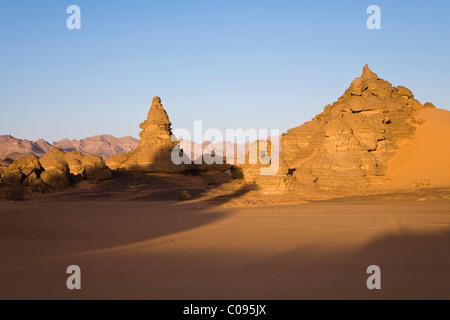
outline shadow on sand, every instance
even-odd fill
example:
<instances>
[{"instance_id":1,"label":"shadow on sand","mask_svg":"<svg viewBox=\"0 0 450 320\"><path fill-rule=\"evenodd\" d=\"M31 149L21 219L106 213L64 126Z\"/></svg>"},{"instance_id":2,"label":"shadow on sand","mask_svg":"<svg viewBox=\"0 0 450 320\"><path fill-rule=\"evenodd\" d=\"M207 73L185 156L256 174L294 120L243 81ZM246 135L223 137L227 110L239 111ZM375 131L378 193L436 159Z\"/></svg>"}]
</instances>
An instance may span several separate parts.
<instances>
[{"instance_id":1,"label":"shadow on sand","mask_svg":"<svg viewBox=\"0 0 450 320\"><path fill-rule=\"evenodd\" d=\"M257 284L261 289L257 298L278 299L446 299L450 299L450 227L436 233L418 233L405 230L380 236L356 250L342 248L333 250L323 250L320 244L312 244L308 246L303 246L290 252L257 262L242 268L268 275ZM381 270L381 290L368 290L366 283L368 277L367 268L372 265L378 265ZM253 285L250 281L247 285Z\"/></svg>"}]
</instances>

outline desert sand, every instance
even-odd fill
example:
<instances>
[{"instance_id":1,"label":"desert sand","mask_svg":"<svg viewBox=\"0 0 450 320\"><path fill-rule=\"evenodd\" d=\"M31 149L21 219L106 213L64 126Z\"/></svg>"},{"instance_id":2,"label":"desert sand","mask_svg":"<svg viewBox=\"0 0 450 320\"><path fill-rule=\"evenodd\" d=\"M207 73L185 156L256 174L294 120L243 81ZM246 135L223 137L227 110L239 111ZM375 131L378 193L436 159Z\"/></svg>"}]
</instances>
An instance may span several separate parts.
<instances>
[{"instance_id":1,"label":"desert sand","mask_svg":"<svg viewBox=\"0 0 450 320\"><path fill-rule=\"evenodd\" d=\"M418 117L424 121L417 129L414 140L412 144L401 147L397 155L389 164L387 175L391 180L389 186L393 188L408 188L414 184L429 183L433 186L448 186L450 182L450 111L439 109L424 109L419 112Z\"/></svg>"},{"instance_id":2,"label":"desert sand","mask_svg":"<svg viewBox=\"0 0 450 320\"><path fill-rule=\"evenodd\" d=\"M22 202L0 202L0 249L2 256L0 263L0 299L274 299L450 299L450 189L417 189L413 192L309 202L289 205L224 207L221 203L200 198L187 202L169 201L152 201L136 196L129 199L99 200L94 190L100 186L85 185L65 195L33 198ZM74 264L81 267L82 289L71 291L66 288L66 267ZM367 290L366 285L366 268L373 263L381 267L381 290Z\"/></svg>"}]
</instances>

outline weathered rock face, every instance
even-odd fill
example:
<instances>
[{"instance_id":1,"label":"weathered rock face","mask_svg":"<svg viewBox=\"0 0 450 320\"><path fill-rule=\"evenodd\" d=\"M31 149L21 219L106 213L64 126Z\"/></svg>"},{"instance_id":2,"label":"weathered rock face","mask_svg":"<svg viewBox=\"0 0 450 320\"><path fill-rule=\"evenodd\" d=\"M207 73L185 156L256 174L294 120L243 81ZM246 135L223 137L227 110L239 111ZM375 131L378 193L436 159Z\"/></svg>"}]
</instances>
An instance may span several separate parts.
<instances>
[{"instance_id":1,"label":"weathered rock face","mask_svg":"<svg viewBox=\"0 0 450 320\"><path fill-rule=\"evenodd\" d=\"M6 170L2 170L0 182L4 185L20 185L30 187L30 193L47 191L49 189L62 189L67 187L73 183L85 179L107 179L112 177L112 172L103 162L102 158L98 156L85 156L78 152L67 153L55 148L40 159L35 156L32 156L15 160Z\"/></svg>"},{"instance_id":2,"label":"weathered rock face","mask_svg":"<svg viewBox=\"0 0 450 320\"><path fill-rule=\"evenodd\" d=\"M289 173L289 169L285 160L279 153L279 147L275 147L280 143L274 144L269 140L259 140L250 144L249 150L245 156L245 163L239 166L244 180L248 183L252 183L257 185L263 193L267 193L271 194L276 193L282 193L287 191L292 179Z\"/></svg>"},{"instance_id":3,"label":"weathered rock face","mask_svg":"<svg viewBox=\"0 0 450 320\"><path fill-rule=\"evenodd\" d=\"M23 175L23 179L29 176L33 173L39 175L42 171L43 170L40 163L38 158L35 156L29 156L29 157L17 159L9 166L9 171L13 171L17 170Z\"/></svg>"},{"instance_id":4,"label":"weathered rock face","mask_svg":"<svg viewBox=\"0 0 450 320\"><path fill-rule=\"evenodd\" d=\"M59 149L53 149L43 157L40 160L41 163L45 171L41 175L41 179L47 184L54 188L62 189L63 188L68 187L71 183L69 166L66 160L66 154Z\"/></svg>"},{"instance_id":5,"label":"weathered rock face","mask_svg":"<svg viewBox=\"0 0 450 320\"><path fill-rule=\"evenodd\" d=\"M108 179L112 177L112 173L110 169L104 164L102 157L93 155L84 155L77 151L73 151L66 154L66 160L69 167L70 174L74 176L78 176L83 179L97 179L101 180Z\"/></svg>"},{"instance_id":6,"label":"weathered rock face","mask_svg":"<svg viewBox=\"0 0 450 320\"><path fill-rule=\"evenodd\" d=\"M131 152L122 154L115 155L108 159L106 163L109 168L114 169L122 168L129 171L162 172L172 173L179 172L192 168L188 158L181 164L177 165L172 162L171 155L172 149L179 144L178 140L172 135L170 122L167 114L162 105L160 97L154 97L150 110L148 114L147 120L140 124L141 131L140 136L141 140L137 148Z\"/></svg>"},{"instance_id":7,"label":"weathered rock face","mask_svg":"<svg viewBox=\"0 0 450 320\"><path fill-rule=\"evenodd\" d=\"M45 171L41 175L42 180L49 185L56 188L63 188L69 186L72 182L76 182L83 179L98 179L100 180L112 178L112 171L103 163L103 159L99 156L86 156L76 151L67 153L55 148L45 155L40 161Z\"/></svg>"},{"instance_id":8,"label":"weathered rock face","mask_svg":"<svg viewBox=\"0 0 450 320\"><path fill-rule=\"evenodd\" d=\"M261 169L264 168L269 167L271 159L272 153L272 145L270 141L266 140L257 140L249 145L249 150L246 154L244 163L239 167L241 167L244 180L249 183L254 183L261 175Z\"/></svg>"},{"instance_id":9,"label":"weathered rock face","mask_svg":"<svg viewBox=\"0 0 450 320\"><path fill-rule=\"evenodd\" d=\"M9 162L5 160L1 160L0 158L0 169L5 168L6 168L13 162Z\"/></svg>"},{"instance_id":10,"label":"weathered rock face","mask_svg":"<svg viewBox=\"0 0 450 320\"><path fill-rule=\"evenodd\" d=\"M350 190L355 191L359 188L365 188L378 185L383 183L387 163L395 154L399 146L410 142L414 134L416 124L415 113L425 107L416 100L410 90L404 87L394 87L388 82L380 78L365 65L362 76L354 80L351 85L339 99L331 105L326 106L324 111L312 120L283 134L281 142L282 151L281 155L285 160L296 181L297 186L314 187L327 191L336 190ZM430 103L426 107L434 107Z\"/></svg>"},{"instance_id":11,"label":"weathered rock face","mask_svg":"<svg viewBox=\"0 0 450 320\"><path fill-rule=\"evenodd\" d=\"M16 160L11 164L7 167L2 167L2 170L0 170L1 182L7 185L13 185L18 184L25 180L28 181L30 176L39 176L43 169L40 164L39 159L35 156L31 156L24 158L20 158Z\"/></svg>"},{"instance_id":12,"label":"weathered rock face","mask_svg":"<svg viewBox=\"0 0 450 320\"><path fill-rule=\"evenodd\" d=\"M1 180L0 181L2 184L9 185L13 185L18 184L20 183L22 179L22 175L20 171L18 170L7 170L9 171L5 171L1 176Z\"/></svg>"}]
</instances>

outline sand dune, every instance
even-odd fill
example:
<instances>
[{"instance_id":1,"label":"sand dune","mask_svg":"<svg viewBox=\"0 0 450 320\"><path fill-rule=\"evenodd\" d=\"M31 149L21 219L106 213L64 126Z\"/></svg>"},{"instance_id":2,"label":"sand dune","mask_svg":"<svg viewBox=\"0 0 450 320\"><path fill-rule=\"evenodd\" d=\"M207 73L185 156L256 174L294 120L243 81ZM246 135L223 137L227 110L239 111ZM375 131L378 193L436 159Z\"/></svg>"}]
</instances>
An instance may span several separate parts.
<instances>
[{"instance_id":1,"label":"sand dune","mask_svg":"<svg viewBox=\"0 0 450 320\"><path fill-rule=\"evenodd\" d=\"M431 186L450 186L450 111L439 109L426 108L420 111L418 115L418 119L423 119L424 123L418 127L412 144L401 147L398 153L389 165L387 176L391 180L387 187L394 188L409 188L414 185L419 186L427 186L429 181Z\"/></svg>"}]
</instances>

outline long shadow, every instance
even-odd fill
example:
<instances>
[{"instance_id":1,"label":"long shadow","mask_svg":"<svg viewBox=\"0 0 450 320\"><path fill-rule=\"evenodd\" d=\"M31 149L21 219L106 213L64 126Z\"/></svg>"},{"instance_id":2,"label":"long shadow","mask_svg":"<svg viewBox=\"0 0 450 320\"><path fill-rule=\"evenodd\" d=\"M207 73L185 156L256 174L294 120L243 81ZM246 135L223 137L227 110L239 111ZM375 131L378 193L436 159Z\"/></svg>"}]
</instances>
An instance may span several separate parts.
<instances>
[{"instance_id":1,"label":"long shadow","mask_svg":"<svg viewBox=\"0 0 450 320\"><path fill-rule=\"evenodd\" d=\"M115 178L109 181L96 182L92 185L85 181L83 185L58 193L36 197L0 214L0 240L23 239L36 244L43 240L42 247L37 246L31 256L40 251L45 252L41 256L69 254L115 247L161 237L168 237L172 234L201 227L219 220L229 214L230 210L220 209L220 205L250 191L253 187L245 185L221 195L209 196L215 189L220 187L222 183L211 185L206 178L191 174L179 175L154 175L123 173L116 173ZM187 190L192 197L189 201L177 201L182 190ZM5 257L14 258L18 250L6 248ZM62 246L58 243L70 243L70 246ZM56 239L49 243L46 239Z\"/></svg>"},{"instance_id":2,"label":"long shadow","mask_svg":"<svg viewBox=\"0 0 450 320\"><path fill-rule=\"evenodd\" d=\"M49 269L40 261L44 258L103 250L120 246L125 247L112 253L126 260L128 252L126 246L133 243L158 238L157 246L172 241L175 233L202 227L226 217L231 211L217 205L248 192L252 186L239 188L228 194L208 198L204 201L200 200L207 190L198 186L199 194L194 196L196 201L181 202L164 200L164 190L172 188L185 188L184 180L174 183L173 177L160 176L146 177L139 176L131 177L124 176L117 184L101 183L92 190L85 191L78 199L69 193L54 194L52 201L41 200L0 209L0 248L2 252L2 266L14 277L25 271L33 275L42 266L43 273L56 274L69 264L80 261L72 257L51 261ZM357 249L349 249L338 242L334 245L315 243L307 244L285 253L263 258L254 258L248 265L239 265L239 254L231 256L234 260L229 272L209 279L226 282L227 289L235 299L323 299L450 299L450 231L448 219L433 219L440 231L423 233L401 230L381 235ZM324 220L331 214L345 216L353 204L339 207L340 200L322 202L327 206L311 204L302 207L310 213L324 214ZM381 266L381 290L370 290L365 286L368 275L365 271L369 265ZM377 217L387 215L369 203L362 203L363 207L352 210ZM150 188L153 192L162 192L155 198L162 201L142 201L137 193ZM102 196L101 192L119 193L125 187L127 193L126 201L108 200L110 196ZM170 257L168 265L182 264L187 255L178 256L172 252L162 252ZM102 263L106 256L99 255L90 260L91 266ZM317 232L333 231L333 221L327 223L328 230L316 225ZM211 254L198 258L212 260L218 258ZM370 223L363 219L359 223L370 229ZM348 235L339 230L339 236L344 238ZM305 243L300 232L299 242ZM420 210L414 214L427 215ZM183 241L183 236L178 236L178 241ZM89 193L98 195L89 198ZM375 212L366 212L368 207ZM139 244L133 248L139 250ZM405 208L402 213L409 213Z\"/></svg>"},{"instance_id":3,"label":"long shadow","mask_svg":"<svg viewBox=\"0 0 450 320\"><path fill-rule=\"evenodd\" d=\"M219 189L225 183L233 180L231 177L223 179L223 175L228 176L221 172L217 172L218 175L222 175L222 181L212 181L214 177L214 173L207 175L190 172L182 174L149 174L126 172L115 172L113 179L102 181L84 181L65 191L45 196L43 199L51 201L56 200L78 201L93 200L103 201L108 200L149 201L173 201L180 200L180 193L185 190L189 195L189 199L184 200L201 200L209 203L212 199L215 205L222 204L236 197L241 196L250 191L255 189L255 185L249 185L244 183L238 184L231 190L220 190L221 195L216 197L214 195L215 190ZM86 185L92 184L93 186L81 188L78 187L83 184ZM206 195L211 195L208 197L203 197Z\"/></svg>"},{"instance_id":4,"label":"long shadow","mask_svg":"<svg viewBox=\"0 0 450 320\"><path fill-rule=\"evenodd\" d=\"M260 293L265 299L446 299L450 299L450 227L435 233L420 233L408 231L395 232L380 236L356 251L343 248L326 251L319 245L315 244L305 245L282 255L278 255L246 267L254 272L268 274L259 285L263 288ZM369 290L366 283L368 278L373 274L367 272L367 268L372 265L380 266L381 290ZM275 293L271 291L274 286L280 289Z\"/></svg>"}]
</instances>

